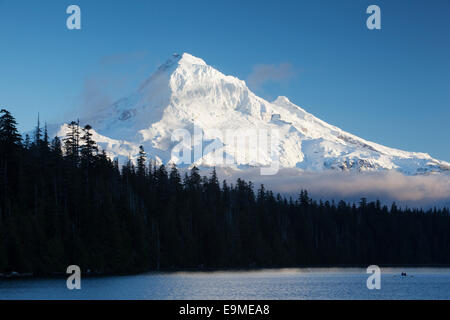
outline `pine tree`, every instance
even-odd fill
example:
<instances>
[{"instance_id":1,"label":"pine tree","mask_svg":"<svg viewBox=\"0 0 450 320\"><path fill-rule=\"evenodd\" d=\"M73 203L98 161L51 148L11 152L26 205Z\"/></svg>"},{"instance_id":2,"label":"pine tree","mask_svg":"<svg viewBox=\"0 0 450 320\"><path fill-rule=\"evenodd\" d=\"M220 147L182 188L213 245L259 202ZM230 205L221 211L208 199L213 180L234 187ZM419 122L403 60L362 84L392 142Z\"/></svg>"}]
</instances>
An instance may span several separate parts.
<instances>
[{"instance_id":1,"label":"pine tree","mask_svg":"<svg viewBox=\"0 0 450 320\"><path fill-rule=\"evenodd\" d=\"M183 187L180 175L177 168L175 164L172 164L169 175L169 181L171 188L171 190L175 192L180 193Z\"/></svg>"},{"instance_id":2,"label":"pine tree","mask_svg":"<svg viewBox=\"0 0 450 320\"><path fill-rule=\"evenodd\" d=\"M189 177L188 175L185 183L188 189L193 190L200 190L201 188L201 177L199 173L199 169L195 166L194 165L190 171Z\"/></svg>"},{"instance_id":3,"label":"pine tree","mask_svg":"<svg viewBox=\"0 0 450 320\"><path fill-rule=\"evenodd\" d=\"M10 194L14 194L18 187L18 165L20 157L21 139L17 129L17 122L10 112L5 109L1 109L0 112L0 221L6 214L10 215L12 202L11 199Z\"/></svg>"},{"instance_id":4,"label":"pine tree","mask_svg":"<svg viewBox=\"0 0 450 320\"><path fill-rule=\"evenodd\" d=\"M51 148L50 148L53 153L58 157L62 157L62 148L61 141L59 137L55 136L51 143Z\"/></svg>"},{"instance_id":5,"label":"pine tree","mask_svg":"<svg viewBox=\"0 0 450 320\"><path fill-rule=\"evenodd\" d=\"M36 125L34 137L34 143L39 146L42 138L42 130L40 126L40 116L38 112L38 114L37 125Z\"/></svg>"},{"instance_id":6,"label":"pine tree","mask_svg":"<svg viewBox=\"0 0 450 320\"><path fill-rule=\"evenodd\" d=\"M68 125L69 133L68 131L66 138L62 141L64 141L64 144L66 156L72 163L77 164L79 159L79 144L80 136L79 123L74 121L73 121Z\"/></svg>"},{"instance_id":7,"label":"pine tree","mask_svg":"<svg viewBox=\"0 0 450 320\"><path fill-rule=\"evenodd\" d=\"M257 197L257 202L261 204L262 203L264 202L265 198L265 189L264 184L261 184L259 190L258 188Z\"/></svg>"},{"instance_id":8,"label":"pine tree","mask_svg":"<svg viewBox=\"0 0 450 320\"><path fill-rule=\"evenodd\" d=\"M0 109L0 145L7 146L13 146L13 145L17 146L21 144L21 137L17 129L17 123L15 119L10 112L4 109Z\"/></svg>"},{"instance_id":9,"label":"pine tree","mask_svg":"<svg viewBox=\"0 0 450 320\"><path fill-rule=\"evenodd\" d=\"M137 161L137 172L140 177L145 177L146 173L146 162L147 156L142 145L139 148L139 153Z\"/></svg>"},{"instance_id":10,"label":"pine tree","mask_svg":"<svg viewBox=\"0 0 450 320\"><path fill-rule=\"evenodd\" d=\"M31 140L29 134L26 134L25 136L24 143L24 147L25 149L29 149L31 145Z\"/></svg>"},{"instance_id":11,"label":"pine tree","mask_svg":"<svg viewBox=\"0 0 450 320\"><path fill-rule=\"evenodd\" d=\"M301 206L305 208L309 206L310 202L309 196L307 190L301 190L299 198L300 204Z\"/></svg>"},{"instance_id":12,"label":"pine tree","mask_svg":"<svg viewBox=\"0 0 450 320\"><path fill-rule=\"evenodd\" d=\"M49 144L49 140L48 131L47 123L45 121L44 132L44 136L43 141L45 148L48 148Z\"/></svg>"},{"instance_id":13,"label":"pine tree","mask_svg":"<svg viewBox=\"0 0 450 320\"><path fill-rule=\"evenodd\" d=\"M92 128L90 125L86 125L82 130L83 134L81 138L82 144L80 147L81 161L82 161L84 165L88 166L93 163L94 159L94 153L98 152L98 148L95 141L92 138L92 134L91 132Z\"/></svg>"}]
</instances>

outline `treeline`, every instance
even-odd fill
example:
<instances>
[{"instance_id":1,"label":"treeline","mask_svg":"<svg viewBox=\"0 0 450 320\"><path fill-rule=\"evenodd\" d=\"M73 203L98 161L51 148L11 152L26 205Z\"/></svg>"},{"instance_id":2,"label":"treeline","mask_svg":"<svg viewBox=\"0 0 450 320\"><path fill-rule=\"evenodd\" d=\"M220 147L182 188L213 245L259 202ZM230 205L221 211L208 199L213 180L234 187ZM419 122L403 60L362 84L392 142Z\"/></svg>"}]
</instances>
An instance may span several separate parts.
<instances>
[{"instance_id":1,"label":"treeline","mask_svg":"<svg viewBox=\"0 0 450 320\"><path fill-rule=\"evenodd\" d=\"M315 202L303 189L297 199L287 199L259 186L256 191L252 183L238 179L234 184L219 182L215 170L207 177L201 176L195 167L182 177L176 167L157 166L148 161L142 147L136 165L130 161L120 168L118 161L111 161L96 145L89 126L82 128L74 121L69 126L70 131L63 141L56 137L50 141L46 129L38 124L33 137L22 139L16 128L16 121L8 111L0 110L0 272L31 272L37 275L64 273L68 265L77 264L85 271L104 273L127 273L151 270L215 268L284 267L315 265L339 265L450 264L450 217L448 209L421 210L382 206L379 202L368 202L363 198L358 205L342 202Z\"/></svg>"}]
</instances>

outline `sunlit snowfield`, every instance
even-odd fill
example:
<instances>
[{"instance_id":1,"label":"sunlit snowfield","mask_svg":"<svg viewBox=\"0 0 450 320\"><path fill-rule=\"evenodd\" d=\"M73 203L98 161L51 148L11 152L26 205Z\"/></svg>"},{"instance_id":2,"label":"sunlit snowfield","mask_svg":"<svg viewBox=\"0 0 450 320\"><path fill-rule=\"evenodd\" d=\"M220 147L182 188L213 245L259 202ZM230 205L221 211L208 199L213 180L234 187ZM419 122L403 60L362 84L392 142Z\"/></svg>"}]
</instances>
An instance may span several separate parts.
<instances>
[{"instance_id":1,"label":"sunlit snowfield","mask_svg":"<svg viewBox=\"0 0 450 320\"><path fill-rule=\"evenodd\" d=\"M89 278L82 279L82 290L67 290L65 279L39 279L0 280L0 299L450 299L450 268L422 268L382 269L381 290L367 290L366 283L368 276L365 269L347 269L328 268L324 269L286 269L240 272L201 272L151 273L132 276ZM407 277L400 276L401 272L407 272Z\"/></svg>"}]
</instances>

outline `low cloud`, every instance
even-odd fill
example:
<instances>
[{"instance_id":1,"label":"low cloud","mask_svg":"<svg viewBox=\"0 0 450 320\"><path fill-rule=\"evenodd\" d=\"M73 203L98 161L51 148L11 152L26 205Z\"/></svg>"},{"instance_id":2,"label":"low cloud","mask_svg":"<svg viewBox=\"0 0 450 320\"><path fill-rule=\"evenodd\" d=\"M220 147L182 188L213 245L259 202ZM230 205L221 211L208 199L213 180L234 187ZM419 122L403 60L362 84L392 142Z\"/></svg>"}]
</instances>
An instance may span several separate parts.
<instances>
[{"instance_id":1,"label":"low cloud","mask_svg":"<svg viewBox=\"0 0 450 320\"><path fill-rule=\"evenodd\" d=\"M104 56L100 59L100 64L106 66L110 65L125 64L138 60L143 60L149 55L148 51L142 50L144 51L137 51L122 53L117 53Z\"/></svg>"},{"instance_id":2,"label":"low cloud","mask_svg":"<svg viewBox=\"0 0 450 320\"><path fill-rule=\"evenodd\" d=\"M226 179L229 183L233 183L239 178L253 182L258 189L260 184L264 184L266 188L289 197L296 199L301 189L306 189L315 200L341 200L356 202L362 197L366 197L370 201L380 200L385 204L390 204L394 201L398 204L404 206L429 208L435 206L450 206L450 175L446 174L426 175L407 176L395 171L389 171L373 173L321 172L305 172L295 168L281 169L275 176L261 176L258 168L241 170L217 169L220 179ZM209 170L205 169L202 173L207 174Z\"/></svg>"},{"instance_id":3,"label":"low cloud","mask_svg":"<svg viewBox=\"0 0 450 320\"><path fill-rule=\"evenodd\" d=\"M292 64L288 63L282 63L278 65L272 64L261 64L254 66L251 74L247 78L247 83L250 87L254 89L258 89L262 87L265 83L272 82L280 82L285 81L291 79L297 75Z\"/></svg>"},{"instance_id":4,"label":"low cloud","mask_svg":"<svg viewBox=\"0 0 450 320\"><path fill-rule=\"evenodd\" d=\"M80 114L84 117L89 117L96 113L95 112L112 104L114 100L113 99L111 93L108 88L114 87L114 84L110 82L106 79L102 79L101 77L94 77L96 76L87 78L84 82L83 87L81 94L81 107Z\"/></svg>"},{"instance_id":5,"label":"low cloud","mask_svg":"<svg viewBox=\"0 0 450 320\"><path fill-rule=\"evenodd\" d=\"M88 120L99 111L110 106L125 95L129 94L130 87L135 87L135 82L139 83L146 74L150 67L145 62L149 54L147 51L134 51L132 52L118 53L104 56L99 59L96 66L85 79L81 91L78 96L75 109L71 112L77 117Z\"/></svg>"}]
</instances>

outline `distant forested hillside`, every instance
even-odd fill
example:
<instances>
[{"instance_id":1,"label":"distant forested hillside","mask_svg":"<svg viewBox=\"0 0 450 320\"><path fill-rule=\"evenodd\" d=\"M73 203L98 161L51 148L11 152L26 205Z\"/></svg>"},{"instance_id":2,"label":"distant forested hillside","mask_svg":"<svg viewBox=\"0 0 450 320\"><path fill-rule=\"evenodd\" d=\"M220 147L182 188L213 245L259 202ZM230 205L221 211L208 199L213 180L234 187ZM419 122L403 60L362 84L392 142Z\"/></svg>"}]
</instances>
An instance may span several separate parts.
<instances>
[{"instance_id":1,"label":"distant forested hillside","mask_svg":"<svg viewBox=\"0 0 450 320\"><path fill-rule=\"evenodd\" d=\"M213 168L209 177L201 177L195 167L182 177L176 167L155 166L149 162L143 149L136 164L129 162L120 168L118 162L110 160L92 139L90 126L80 128L76 122L70 123L71 133L62 141L58 138L49 139L46 128L38 123L34 136L23 139L16 129L16 121L8 111L0 110L0 272L31 272L37 275L64 273L68 265L75 264L86 270L101 273L128 273L162 269L276 267L287 267L311 265L337 265L450 264L450 217L448 209L423 210L381 206L380 202L367 202L364 198L357 204L314 201L299 184L299 198L287 199L264 188L239 179L232 184L219 181Z\"/></svg>"}]
</instances>

